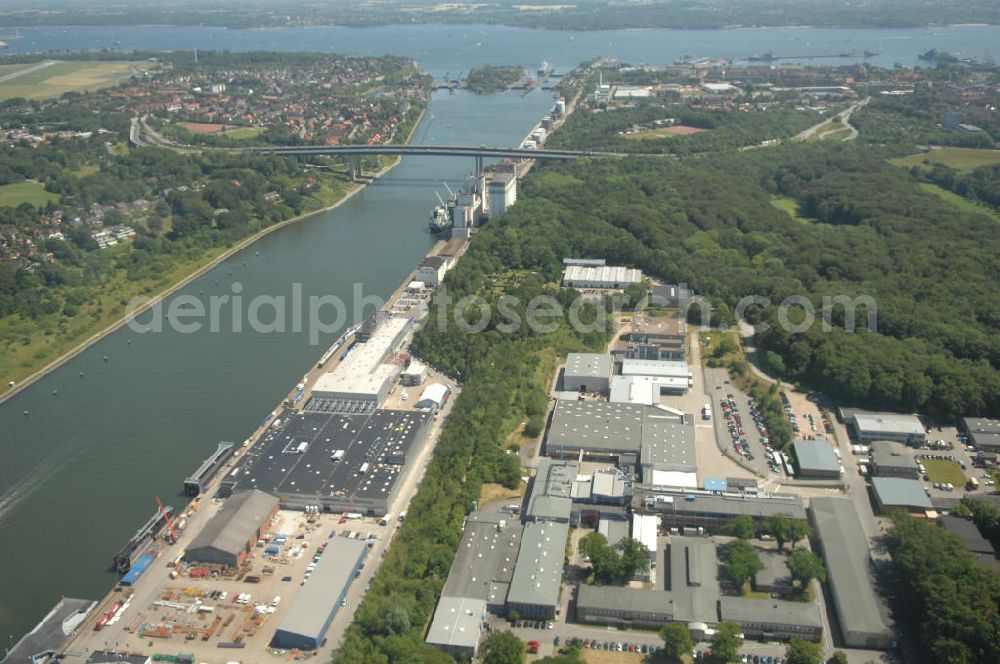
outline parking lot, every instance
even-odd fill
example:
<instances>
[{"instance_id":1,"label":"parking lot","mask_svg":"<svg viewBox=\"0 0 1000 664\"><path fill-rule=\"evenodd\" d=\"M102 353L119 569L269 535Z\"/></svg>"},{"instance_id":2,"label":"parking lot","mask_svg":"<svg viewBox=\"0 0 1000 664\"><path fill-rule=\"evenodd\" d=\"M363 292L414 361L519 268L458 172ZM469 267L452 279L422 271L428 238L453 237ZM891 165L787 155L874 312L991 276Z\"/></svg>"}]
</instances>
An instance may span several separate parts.
<instances>
[{"instance_id":1,"label":"parking lot","mask_svg":"<svg viewBox=\"0 0 1000 664\"><path fill-rule=\"evenodd\" d=\"M754 416L750 398L730 382L727 369L705 368L705 373L712 409L715 431L720 446L724 446L729 455L739 457L742 463L751 467L762 476L782 479L787 477L764 441L767 429L759 428Z\"/></svg>"}]
</instances>

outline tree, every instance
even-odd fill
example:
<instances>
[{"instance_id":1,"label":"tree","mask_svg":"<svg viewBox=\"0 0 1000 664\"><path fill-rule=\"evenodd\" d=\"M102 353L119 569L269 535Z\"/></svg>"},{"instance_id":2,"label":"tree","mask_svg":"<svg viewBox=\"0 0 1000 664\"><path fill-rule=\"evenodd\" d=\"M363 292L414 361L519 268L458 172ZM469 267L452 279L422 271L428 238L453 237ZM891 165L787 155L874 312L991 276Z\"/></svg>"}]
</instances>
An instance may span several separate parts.
<instances>
[{"instance_id":1,"label":"tree","mask_svg":"<svg viewBox=\"0 0 1000 664\"><path fill-rule=\"evenodd\" d=\"M620 551L619 578L623 581L630 579L637 573L648 571L650 564L650 553L647 547L637 540L632 538L625 538L616 544L616 548Z\"/></svg>"},{"instance_id":2,"label":"tree","mask_svg":"<svg viewBox=\"0 0 1000 664\"><path fill-rule=\"evenodd\" d=\"M599 533L593 532L580 539L579 550L589 558L597 580L604 582L621 582L631 578L638 572L649 568L649 550L640 542L631 538L625 538L613 547L609 545L605 537Z\"/></svg>"},{"instance_id":3,"label":"tree","mask_svg":"<svg viewBox=\"0 0 1000 664\"><path fill-rule=\"evenodd\" d=\"M830 659L828 660L828 664L850 664L846 653L838 650L834 652Z\"/></svg>"},{"instance_id":4,"label":"tree","mask_svg":"<svg viewBox=\"0 0 1000 664\"><path fill-rule=\"evenodd\" d=\"M764 567L756 550L751 544L744 540L736 540L727 546L724 553L725 566L724 575L737 586L741 586Z\"/></svg>"},{"instance_id":5,"label":"tree","mask_svg":"<svg viewBox=\"0 0 1000 664\"><path fill-rule=\"evenodd\" d=\"M748 540L753 539L755 532L755 526L752 518L747 515L738 515L729 521L725 529L725 534L736 537L742 540Z\"/></svg>"},{"instance_id":6,"label":"tree","mask_svg":"<svg viewBox=\"0 0 1000 664\"><path fill-rule=\"evenodd\" d=\"M509 630L493 632L483 643L483 664L521 664L524 658L525 644Z\"/></svg>"},{"instance_id":7,"label":"tree","mask_svg":"<svg viewBox=\"0 0 1000 664\"><path fill-rule=\"evenodd\" d=\"M798 581L803 589L807 587L811 580L815 578L821 581L825 581L826 577L826 572L823 560L813 552L803 549L792 551L788 557L787 564L793 578Z\"/></svg>"},{"instance_id":8,"label":"tree","mask_svg":"<svg viewBox=\"0 0 1000 664\"><path fill-rule=\"evenodd\" d=\"M721 664L735 660L742 645L743 641L741 628L737 623L726 621L719 624L715 633L710 640L711 645L712 661Z\"/></svg>"},{"instance_id":9,"label":"tree","mask_svg":"<svg viewBox=\"0 0 1000 664\"><path fill-rule=\"evenodd\" d=\"M811 530L807 522L800 519L790 519L783 514L778 514L767 517L762 524L764 531L774 536L778 544L779 549L783 549L785 543L790 543L794 546L795 542L806 537L810 534Z\"/></svg>"},{"instance_id":10,"label":"tree","mask_svg":"<svg viewBox=\"0 0 1000 664\"><path fill-rule=\"evenodd\" d=\"M687 627L683 623L672 622L664 626L660 631L660 635L664 642L663 649L667 659L680 660L682 656L691 652L695 645L693 640Z\"/></svg>"},{"instance_id":11,"label":"tree","mask_svg":"<svg viewBox=\"0 0 1000 664\"><path fill-rule=\"evenodd\" d=\"M788 664L822 664L824 652L821 645L816 643L799 638L793 638L788 644L786 651L786 656Z\"/></svg>"}]
</instances>

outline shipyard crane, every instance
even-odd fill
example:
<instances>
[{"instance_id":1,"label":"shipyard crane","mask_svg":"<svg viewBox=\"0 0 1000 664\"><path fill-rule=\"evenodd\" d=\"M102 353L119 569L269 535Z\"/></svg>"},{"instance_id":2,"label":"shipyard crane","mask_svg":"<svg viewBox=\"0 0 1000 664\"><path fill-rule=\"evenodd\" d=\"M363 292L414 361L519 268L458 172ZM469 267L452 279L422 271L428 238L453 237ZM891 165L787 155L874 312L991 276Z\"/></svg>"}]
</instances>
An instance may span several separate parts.
<instances>
[{"instance_id":1,"label":"shipyard crane","mask_svg":"<svg viewBox=\"0 0 1000 664\"><path fill-rule=\"evenodd\" d=\"M177 530L166 511L160 498L157 495L156 502L160 513L164 519L168 529L168 537L167 541L172 544L176 542L178 538Z\"/></svg>"}]
</instances>

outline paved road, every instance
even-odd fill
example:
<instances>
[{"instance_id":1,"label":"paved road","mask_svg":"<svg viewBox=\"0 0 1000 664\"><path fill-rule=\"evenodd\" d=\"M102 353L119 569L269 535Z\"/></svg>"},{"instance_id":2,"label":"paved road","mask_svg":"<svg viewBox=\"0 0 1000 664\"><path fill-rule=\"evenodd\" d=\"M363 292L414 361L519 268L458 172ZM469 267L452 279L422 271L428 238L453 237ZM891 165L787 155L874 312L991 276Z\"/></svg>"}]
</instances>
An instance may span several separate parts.
<instances>
[{"instance_id":1,"label":"paved road","mask_svg":"<svg viewBox=\"0 0 1000 664\"><path fill-rule=\"evenodd\" d=\"M851 129L851 135L842 139L845 141L857 139L858 131L849 121L852 114L870 101L870 98L866 98L853 104L843 111L834 116L843 126ZM821 139L826 135L840 129L839 126L835 129L817 135L818 130L829 122L831 118L827 118L820 122L794 136L791 140L796 141L804 141L809 140L815 137Z\"/></svg>"}]
</instances>

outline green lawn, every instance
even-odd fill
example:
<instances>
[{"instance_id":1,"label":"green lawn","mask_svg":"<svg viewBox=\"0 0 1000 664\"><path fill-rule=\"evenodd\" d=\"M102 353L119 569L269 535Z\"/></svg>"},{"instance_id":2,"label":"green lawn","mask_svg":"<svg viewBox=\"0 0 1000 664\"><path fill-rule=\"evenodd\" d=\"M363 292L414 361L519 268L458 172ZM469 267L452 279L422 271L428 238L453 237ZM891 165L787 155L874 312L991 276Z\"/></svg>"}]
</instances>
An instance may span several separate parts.
<instances>
[{"instance_id":1,"label":"green lawn","mask_svg":"<svg viewBox=\"0 0 1000 664\"><path fill-rule=\"evenodd\" d=\"M44 207L49 201L58 202L60 196L46 191L41 183L31 181L24 181L0 186L0 206L15 207L26 202L36 207Z\"/></svg>"},{"instance_id":2,"label":"green lawn","mask_svg":"<svg viewBox=\"0 0 1000 664\"><path fill-rule=\"evenodd\" d=\"M924 166L931 163L940 163L963 172L972 170L981 166L1000 163L1000 150L992 150L968 148L948 147L890 160L892 164L908 168L912 166Z\"/></svg>"},{"instance_id":3,"label":"green lawn","mask_svg":"<svg viewBox=\"0 0 1000 664\"><path fill-rule=\"evenodd\" d=\"M960 467L957 462L944 460L923 460L922 462L932 483L950 483L957 487L964 486L966 479Z\"/></svg>"},{"instance_id":4,"label":"green lawn","mask_svg":"<svg viewBox=\"0 0 1000 664\"><path fill-rule=\"evenodd\" d=\"M804 223L811 223L813 220L800 215L798 205L796 201L788 197L773 194L770 198L773 206L787 213L794 220Z\"/></svg>"},{"instance_id":5,"label":"green lawn","mask_svg":"<svg viewBox=\"0 0 1000 664\"><path fill-rule=\"evenodd\" d=\"M233 139L242 139L253 138L259 135L265 131L265 129L260 127L244 127L240 128L225 131L221 134Z\"/></svg>"},{"instance_id":6,"label":"green lawn","mask_svg":"<svg viewBox=\"0 0 1000 664\"><path fill-rule=\"evenodd\" d=\"M132 67L143 72L156 65L147 61L132 62L122 61L70 61L56 63L0 83L0 100L21 97L29 99L37 99L60 96L67 91L95 90L112 85L128 78L131 74Z\"/></svg>"},{"instance_id":7,"label":"green lawn","mask_svg":"<svg viewBox=\"0 0 1000 664\"><path fill-rule=\"evenodd\" d=\"M966 212L985 215L1000 223L1000 214L985 206L977 203L931 183L920 183L919 186L925 191L932 193L945 201Z\"/></svg>"}]
</instances>

